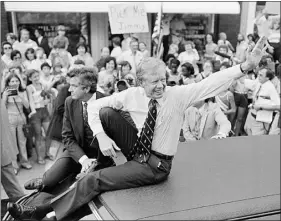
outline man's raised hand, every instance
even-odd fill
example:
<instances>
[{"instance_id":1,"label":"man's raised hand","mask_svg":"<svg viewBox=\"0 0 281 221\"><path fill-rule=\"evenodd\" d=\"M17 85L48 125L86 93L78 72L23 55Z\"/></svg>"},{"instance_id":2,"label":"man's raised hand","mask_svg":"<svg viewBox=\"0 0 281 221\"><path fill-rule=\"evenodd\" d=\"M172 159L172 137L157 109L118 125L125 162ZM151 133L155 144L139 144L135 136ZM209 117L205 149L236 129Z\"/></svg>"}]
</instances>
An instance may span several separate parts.
<instances>
[{"instance_id":1,"label":"man's raised hand","mask_svg":"<svg viewBox=\"0 0 281 221\"><path fill-rule=\"evenodd\" d=\"M241 67L243 71L248 71L252 70L257 67L263 55L263 54L267 48L267 46L265 46L267 39L265 36L262 36L259 40L254 47L250 45L248 48L246 56L246 61L241 64Z\"/></svg>"}]
</instances>

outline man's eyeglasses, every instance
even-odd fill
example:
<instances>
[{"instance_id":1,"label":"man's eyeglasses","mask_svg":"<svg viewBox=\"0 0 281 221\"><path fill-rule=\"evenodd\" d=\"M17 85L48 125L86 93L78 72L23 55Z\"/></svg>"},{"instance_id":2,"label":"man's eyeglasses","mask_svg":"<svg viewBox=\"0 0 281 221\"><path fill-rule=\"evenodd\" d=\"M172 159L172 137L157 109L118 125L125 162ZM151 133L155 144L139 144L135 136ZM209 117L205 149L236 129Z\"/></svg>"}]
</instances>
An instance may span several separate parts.
<instances>
[{"instance_id":1,"label":"man's eyeglasses","mask_svg":"<svg viewBox=\"0 0 281 221\"><path fill-rule=\"evenodd\" d=\"M14 57L14 60L20 60L22 58L20 57Z\"/></svg>"},{"instance_id":2,"label":"man's eyeglasses","mask_svg":"<svg viewBox=\"0 0 281 221\"><path fill-rule=\"evenodd\" d=\"M12 47L4 47L3 49L5 50L12 49Z\"/></svg>"}]
</instances>

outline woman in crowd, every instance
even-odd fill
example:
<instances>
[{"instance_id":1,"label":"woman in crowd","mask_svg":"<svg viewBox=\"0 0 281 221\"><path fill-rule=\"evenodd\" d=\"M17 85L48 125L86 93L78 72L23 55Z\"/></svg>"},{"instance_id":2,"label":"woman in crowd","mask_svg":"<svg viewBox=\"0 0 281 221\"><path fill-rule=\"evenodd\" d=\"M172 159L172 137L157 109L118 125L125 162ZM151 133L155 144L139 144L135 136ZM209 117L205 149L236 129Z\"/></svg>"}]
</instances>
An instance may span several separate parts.
<instances>
[{"instance_id":1,"label":"woman in crowd","mask_svg":"<svg viewBox=\"0 0 281 221\"><path fill-rule=\"evenodd\" d=\"M75 61L77 60L81 60L84 61L86 67L92 67L94 66L94 62L92 57L91 56L87 51L87 45L84 43L79 43L76 45L76 49L77 55L73 56L72 61L72 66L73 66Z\"/></svg>"},{"instance_id":2,"label":"woman in crowd","mask_svg":"<svg viewBox=\"0 0 281 221\"><path fill-rule=\"evenodd\" d=\"M225 45L220 45L218 48L218 52L222 53L223 54L228 55L228 47ZM220 62L221 65L223 62L230 62L229 58L220 56L221 55L217 55L215 58L215 60Z\"/></svg>"},{"instance_id":3,"label":"woman in crowd","mask_svg":"<svg viewBox=\"0 0 281 221\"><path fill-rule=\"evenodd\" d=\"M50 60L48 59L47 59L44 49L40 47L39 46L36 50L36 59L34 63L34 67L32 67L38 71L42 70L41 69L41 65L46 62L51 66L52 64Z\"/></svg>"},{"instance_id":4,"label":"woman in crowd","mask_svg":"<svg viewBox=\"0 0 281 221\"><path fill-rule=\"evenodd\" d=\"M198 82L199 82L204 79L211 75L213 72L213 65L212 61L208 60L204 62L203 68L203 72L202 72L198 74L197 75L195 81Z\"/></svg>"},{"instance_id":5,"label":"woman in crowd","mask_svg":"<svg viewBox=\"0 0 281 221\"><path fill-rule=\"evenodd\" d=\"M54 43L53 49L51 52L49 56L49 60L50 59L53 66L57 63L61 63L62 65L62 72L66 74L70 66L72 61L72 57L70 53L67 50L66 52L65 46L66 42L59 39L55 42Z\"/></svg>"},{"instance_id":6,"label":"woman in crowd","mask_svg":"<svg viewBox=\"0 0 281 221\"><path fill-rule=\"evenodd\" d=\"M255 45L255 38L253 34L248 34L247 36L248 44L250 45L251 44Z\"/></svg>"},{"instance_id":7,"label":"woman in crowd","mask_svg":"<svg viewBox=\"0 0 281 221\"><path fill-rule=\"evenodd\" d=\"M22 127L26 124L26 119L23 110L25 108L29 108L29 103L26 91L22 86L21 78L16 74L12 72L6 80L5 85L5 90L3 94L3 99L5 103L8 112L10 125L12 132L13 137L16 141L18 150L16 153L19 153L19 157L20 161L22 167L26 169L31 169L32 167L28 159L26 145L26 138Z\"/></svg>"},{"instance_id":8,"label":"woman in crowd","mask_svg":"<svg viewBox=\"0 0 281 221\"><path fill-rule=\"evenodd\" d=\"M31 84L27 86L28 98L29 96L30 101L30 105L33 115L32 115L30 120L34 130L35 134L35 144L37 156L37 162L40 164L45 164L45 161L40 152L42 139L42 128L41 130L42 126L46 134L49 125L50 119L49 114L47 108L47 106L50 102L51 95L50 92L45 89L43 85L40 81L40 79L38 71L34 70L28 70L28 78L31 82ZM49 156L48 151L46 148L46 154L47 158Z\"/></svg>"},{"instance_id":9,"label":"woman in crowd","mask_svg":"<svg viewBox=\"0 0 281 221\"><path fill-rule=\"evenodd\" d=\"M179 71L178 73L178 68L180 64L179 60L178 60L174 58L170 61L167 73L167 85L170 86L179 85L180 75Z\"/></svg>"},{"instance_id":10,"label":"woman in crowd","mask_svg":"<svg viewBox=\"0 0 281 221\"><path fill-rule=\"evenodd\" d=\"M195 83L194 70L194 68L192 64L187 62L185 63L181 66L181 71L179 83L181 85L186 85L188 84Z\"/></svg>"},{"instance_id":11,"label":"woman in crowd","mask_svg":"<svg viewBox=\"0 0 281 221\"><path fill-rule=\"evenodd\" d=\"M199 61L199 55L197 51L194 47L195 47L192 41L187 41L185 44L185 51L179 54L178 59L179 60L181 65L187 62L193 65L195 73L198 73L199 71L198 64L197 66L197 61Z\"/></svg>"},{"instance_id":12,"label":"woman in crowd","mask_svg":"<svg viewBox=\"0 0 281 221\"><path fill-rule=\"evenodd\" d=\"M148 57L149 57L149 53L147 49L147 45L143 42L139 42L139 49L143 56L143 58Z\"/></svg>"},{"instance_id":13,"label":"woman in crowd","mask_svg":"<svg viewBox=\"0 0 281 221\"><path fill-rule=\"evenodd\" d=\"M12 48L12 44L8 42L3 42L2 45L2 50L4 53L1 58L2 58L2 59L8 67L12 62L11 57Z\"/></svg>"},{"instance_id":14,"label":"woman in crowd","mask_svg":"<svg viewBox=\"0 0 281 221\"><path fill-rule=\"evenodd\" d=\"M22 72L26 71L25 70L25 68L22 62L22 56L20 52L21 51L15 50L14 49L11 53L11 58L12 62L11 65L16 65L14 64L19 65L20 65L22 69Z\"/></svg>"},{"instance_id":15,"label":"woman in crowd","mask_svg":"<svg viewBox=\"0 0 281 221\"><path fill-rule=\"evenodd\" d=\"M118 77L117 67L117 63L115 58L113 57L108 57L105 59L105 63L103 68L101 72L99 72L98 77L98 84L104 91L106 88L110 88L113 87L114 89L115 82ZM114 85L107 85L107 83L113 84ZM108 93L110 93L109 91Z\"/></svg>"},{"instance_id":16,"label":"woman in crowd","mask_svg":"<svg viewBox=\"0 0 281 221\"><path fill-rule=\"evenodd\" d=\"M24 66L26 70L30 69L34 69L35 67L35 63L36 59L35 50L32 48L28 48L25 53L25 57L26 59L23 63Z\"/></svg>"},{"instance_id":17,"label":"woman in crowd","mask_svg":"<svg viewBox=\"0 0 281 221\"><path fill-rule=\"evenodd\" d=\"M208 60L213 60L215 57L216 56L215 53L214 53L217 48L217 44L214 43L214 38L213 34L210 33L206 35L206 40L207 44L205 46L205 51L204 58Z\"/></svg>"}]
</instances>

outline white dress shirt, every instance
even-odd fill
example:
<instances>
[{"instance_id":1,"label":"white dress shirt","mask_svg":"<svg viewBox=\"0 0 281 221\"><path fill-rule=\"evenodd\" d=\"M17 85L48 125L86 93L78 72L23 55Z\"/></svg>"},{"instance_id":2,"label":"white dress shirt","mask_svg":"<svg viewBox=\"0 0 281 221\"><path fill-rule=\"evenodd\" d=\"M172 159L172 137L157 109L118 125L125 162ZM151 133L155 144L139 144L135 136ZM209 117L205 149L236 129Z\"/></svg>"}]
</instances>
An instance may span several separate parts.
<instances>
[{"instance_id":1,"label":"white dress shirt","mask_svg":"<svg viewBox=\"0 0 281 221\"><path fill-rule=\"evenodd\" d=\"M83 155L78 161L82 166L82 162L83 163L85 159L87 159L89 158L85 155ZM96 94L97 93L93 94L93 96L87 101L87 103L90 102L94 102L96 99ZM84 114L84 105L86 102L82 101L82 109L83 111L82 111Z\"/></svg>"},{"instance_id":2,"label":"white dress shirt","mask_svg":"<svg viewBox=\"0 0 281 221\"><path fill-rule=\"evenodd\" d=\"M118 59L118 57L122 54L122 50L120 46L113 48L113 49L111 53L111 57L113 57L117 59Z\"/></svg>"},{"instance_id":3,"label":"white dress shirt","mask_svg":"<svg viewBox=\"0 0 281 221\"><path fill-rule=\"evenodd\" d=\"M132 68L131 71L132 73L136 74L136 69L138 65L141 61L143 58L143 56L141 52L140 51L136 51L136 53L134 56L131 50L128 50L124 52L118 57L117 62L119 63L123 61L128 61L130 64Z\"/></svg>"},{"instance_id":4,"label":"white dress shirt","mask_svg":"<svg viewBox=\"0 0 281 221\"><path fill-rule=\"evenodd\" d=\"M243 75L238 65L231 68L223 70L212 75L198 83L182 86L167 87L162 99L158 101L159 105L157 109L157 116L152 145L152 150L168 155L175 155L177 149L180 132L184 117L184 111L198 101L204 100L207 98L215 96L228 89L234 79L244 76ZM102 107L110 107L129 112L139 131L140 132L144 124L148 111L148 104L150 100L146 95L144 89L140 87L133 87L126 90L98 100L94 102L88 102L88 114L89 124L94 136L104 131L99 116L99 112Z\"/></svg>"}]
</instances>

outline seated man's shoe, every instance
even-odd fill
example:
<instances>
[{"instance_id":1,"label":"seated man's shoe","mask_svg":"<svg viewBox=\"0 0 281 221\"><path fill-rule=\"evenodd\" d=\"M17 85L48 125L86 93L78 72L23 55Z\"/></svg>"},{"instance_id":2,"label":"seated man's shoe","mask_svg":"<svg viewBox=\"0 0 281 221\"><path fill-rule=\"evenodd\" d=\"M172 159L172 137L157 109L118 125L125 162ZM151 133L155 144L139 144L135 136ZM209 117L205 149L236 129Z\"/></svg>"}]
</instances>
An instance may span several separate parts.
<instances>
[{"instance_id":1,"label":"seated man's shoe","mask_svg":"<svg viewBox=\"0 0 281 221\"><path fill-rule=\"evenodd\" d=\"M34 179L33 179L25 183L24 186L26 190L41 190L43 187L43 183L41 178L36 178Z\"/></svg>"},{"instance_id":2,"label":"seated man's shoe","mask_svg":"<svg viewBox=\"0 0 281 221\"><path fill-rule=\"evenodd\" d=\"M10 201L7 205L7 209L9 213L14 219L23 221L40 220L35 216L36 208L37 207L21 205L16 203L10 203Z\"/></svg>"},{"instance_id":3,"label":"seated man's shoe","mask_svg":"<svg viewBox=\"0 0 281 221\"><path fill-rule=\"evenodd\" d=\"M98 164L94 169L94 171L100 170L105 168L110 167L116 166L116 165L115 161L111 158L109 158L111 159L104 163L98 163Z\"/></svg>"}]
</instances>

